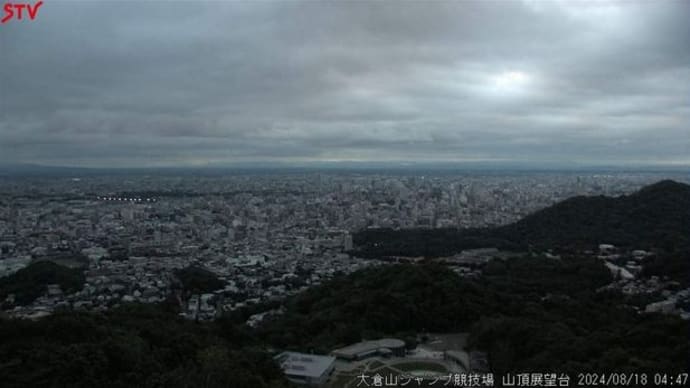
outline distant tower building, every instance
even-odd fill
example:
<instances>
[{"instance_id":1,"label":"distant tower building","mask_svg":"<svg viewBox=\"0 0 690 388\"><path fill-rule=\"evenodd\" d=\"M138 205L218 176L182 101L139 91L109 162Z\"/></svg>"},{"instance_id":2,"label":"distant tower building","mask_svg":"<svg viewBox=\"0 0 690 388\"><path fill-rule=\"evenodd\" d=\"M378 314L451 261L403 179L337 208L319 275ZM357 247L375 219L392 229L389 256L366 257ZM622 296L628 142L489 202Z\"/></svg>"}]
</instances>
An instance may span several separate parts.
<instances>
[{"instance_id":1,"label":"distant tower building","mask_svg":"<svg viewBox=\"0 0 690 388\"><path fill-rule=\"evenodd\" d=\"M346 233L344 237L344 250L347 251L351 251L353 248L353 238L351 234L350 233Z\"/></svg>"}]
</instances>

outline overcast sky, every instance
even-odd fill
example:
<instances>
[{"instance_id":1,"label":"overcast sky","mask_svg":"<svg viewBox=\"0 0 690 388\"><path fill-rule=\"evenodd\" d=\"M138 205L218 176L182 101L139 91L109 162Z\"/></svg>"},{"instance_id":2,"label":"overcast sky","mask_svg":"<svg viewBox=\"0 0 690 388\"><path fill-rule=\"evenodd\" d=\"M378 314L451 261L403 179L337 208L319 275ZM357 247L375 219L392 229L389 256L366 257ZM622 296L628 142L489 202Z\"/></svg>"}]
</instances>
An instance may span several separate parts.
<instances>
[{"instance_id":1,"label":"overcast sky","mask_svg":"<svg viewBox=\"0 0 690 388\"><path fill-rule=\"evenodd\" d=\"M501 1L318 2L314 1L119 2L46 0L35 21L13 21L0 25L0 163L35 163L55 165L122 166L197 165L255 161L305 162L316 161L483 161L582 164L690 164L690 1L593 2Z\"/></svg>"}]
</instances>

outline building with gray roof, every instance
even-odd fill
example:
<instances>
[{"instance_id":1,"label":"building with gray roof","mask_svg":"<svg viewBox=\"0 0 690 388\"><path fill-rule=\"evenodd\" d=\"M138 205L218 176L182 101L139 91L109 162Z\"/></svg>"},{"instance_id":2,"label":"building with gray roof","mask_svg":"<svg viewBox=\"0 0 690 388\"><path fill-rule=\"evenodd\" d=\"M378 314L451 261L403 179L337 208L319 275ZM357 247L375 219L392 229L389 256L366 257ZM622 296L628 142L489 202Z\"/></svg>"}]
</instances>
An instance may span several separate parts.
<instances>
[{"instance_id":1,"label":"building with gray roof","mask_svg":"<svg viewBox=\"0 0 690 388\"><path fill-rule=\"evenodd\" d=\"M391 338L382 339L371 341L365 341L350 345L346 347L334 350L330 353L335 357L350 361L357 360L361 360L369 357L378 356L389 356L393 355L401 357L405 355L405 344L402 340Z\"/></svg>"},{"instance_id":2,"label":"building with gray roof","mask_svg":"<svg viewBox=\"0 0 690 388\"><path fill-rule=\"evenodd\" d=\"M295 383L317 386L325 384L335 367L335 357L293 352L284 352L274 357L279 363L287 379Z\"/></svg>"}]
</instances>

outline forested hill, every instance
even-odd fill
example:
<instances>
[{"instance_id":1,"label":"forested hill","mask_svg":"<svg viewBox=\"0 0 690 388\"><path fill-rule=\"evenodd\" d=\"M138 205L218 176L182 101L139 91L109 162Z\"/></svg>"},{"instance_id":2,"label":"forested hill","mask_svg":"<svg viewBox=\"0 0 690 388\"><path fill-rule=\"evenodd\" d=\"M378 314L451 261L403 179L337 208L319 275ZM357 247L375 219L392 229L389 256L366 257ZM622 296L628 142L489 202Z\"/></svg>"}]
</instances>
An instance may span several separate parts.
<instances>
[{"instance_id":1,"label":"forested hill","mask_svg":"<svg viewBox=\"0 0 690 388\"><path fill-rule=\"evenodd\" d=\"M367 257L396 256L441 256L454 254L464 249L487 247L496 247L506 249L590 249L600 243L609 243L626 247L645 249L656 248L673 251L690 245L690 185L666 180L643 188L632 195L617 197L598 196L594 197L577 196L536 212L515 223L501 227L482 229L411 229L407 230L369 229L355 233L354 240L359 255Z\"/></svg>"},{"instance_id":2,"label":"forested hill","mask_svg":"<svg viewBox=\"0 0 690 388\"><path fill-rule=\"evenodd\" d=\"M107 312L88 312L64 311L36 321L0 318L0 366L1 386L9 388L40 387L100 388L155 387L186 388L195 387L220 388L284 388L289 386L278 366L264 349L264 345L253 340L250 334L222 322L200 324L180 318L175 311L169 311L161 305L126 304Z\"/></svg>"},{"instance_id":3,"label":"forested hill","mask_svg":"<svg viewBox=\"0 0 690 388\"><path fill-rule=\"evenodd\" d=\"M544 247L565 246L584 246L603 243L644 248L670 248L681 245L686 246L690 240L690 185L667 180L646 187L631 195L614 198L602 196L592 197L578 196L539 211L513 224L497 230L509 239Z\"/></svg>"},{"instance_id":4,"label":"forested hill","mask_svg":"<svg viewBox=\"0 0 690 388\"><path fill-rule=\"evenodd\" d=\"M105 312L62 311L37 321L0 318L0 372L3 387L89 387L116 388L133 387L284 388L290 386L271 356L285 349L326 354L334 348L362 340L391 336L404 339L410 348L416 344L418 334L429 332L469 332L469 348L486 350L493 373L540 371L575 374L584 372L673 373L687 371L688 322L674 316L658 314L637 314L623 294L596 291L610 281L609 271L595 258L565 257L561 260L527 256L493 263L487 267L479 281L460 277L451 270L437 264L376 266L338 277L290 298L283 303L284 313L270 318L257 330L244 325L251 311L236 310L213 322L196 322L184 320L172 306L126 304Z\"/></svg>"},{"instance_id":5,"label":"forested hill","mask_svg":"<svg viewBox=\"0 0 690 388\"><path fill-rule=\"evenodd\" d=\"M410 346L415 346L417 334L428 332L470 332L469 347L488 351L492 372L497 373L547 370L575 375L584 372L629 372L686 371L688 348L688 322L674 316L658 314L638 314L623 294L595 291L610 282L610 273L596 258L566 257L560 260L526 256L503 261L498 259L488 266L479 280L461 278L449 269L435 264L410 265L406 264L371 267L309 289L285 302L285 313L264 324L255 334L275 347L310 352L323 353L364 338L372 339L390 336L403 339ZM243 323L246 315L236 320Z\"/></svg>"}]
</instances>

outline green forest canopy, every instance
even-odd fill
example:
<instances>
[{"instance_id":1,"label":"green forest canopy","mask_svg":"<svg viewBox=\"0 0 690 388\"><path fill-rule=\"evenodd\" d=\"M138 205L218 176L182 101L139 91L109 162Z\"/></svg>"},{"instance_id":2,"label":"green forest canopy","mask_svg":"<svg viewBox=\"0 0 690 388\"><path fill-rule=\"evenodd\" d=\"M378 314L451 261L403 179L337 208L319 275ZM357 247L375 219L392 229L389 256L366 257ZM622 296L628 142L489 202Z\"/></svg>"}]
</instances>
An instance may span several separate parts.
<instances>
[{"instance_id":1,"label":"green forest canopy","mask_svg":"<svg viewBox=\"0 0 690 388\"><path fill-rule=\"evenodd\" d=\"M413 340L418 332L471 331L470 344L475 348L488 350L493 372L539 370L571 372L594 371L685 371L688 351L688 322L673 316L637 314L620 294L612 292L599 293L595 290L609 282L608 272L598 260L574 257L556 260L539 257L523 257L490 263L480 280L463 279L447 268L433 264L380 266L364 269L309 289L285 302L286 312L256 331L243 325L250 311L236 311L210 323L197 323L184 320L174 311L166 311L156 305L126 305L105 313L62 312L38 321L0 320L0 370L5 386L112 387L144 386L157 387L228 386L239 387L279 387L286 383L267 349L288 349L325 353L336 347L357 341L391 335Z\"/></svg>"}]
</instances>

